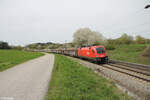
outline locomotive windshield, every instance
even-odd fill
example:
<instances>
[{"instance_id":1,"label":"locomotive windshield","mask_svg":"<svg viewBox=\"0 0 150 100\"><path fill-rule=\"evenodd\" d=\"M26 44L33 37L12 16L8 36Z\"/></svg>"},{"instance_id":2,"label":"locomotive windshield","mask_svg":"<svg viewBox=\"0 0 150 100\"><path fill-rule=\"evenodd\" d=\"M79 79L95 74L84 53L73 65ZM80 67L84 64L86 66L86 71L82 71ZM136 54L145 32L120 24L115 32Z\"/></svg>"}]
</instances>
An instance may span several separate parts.
<instances>
[{"instance_id":1,"label":"locomotive windshield","mask_svg":"<svg viewBox=\"0 0 150 100\"><path fill-rule=\"evenodd\" d=\"M99 47L101 48L96 48L96 50L98 54L105 53L105 52L104 48L103 48Z\"/></svg>"}]
</instances>

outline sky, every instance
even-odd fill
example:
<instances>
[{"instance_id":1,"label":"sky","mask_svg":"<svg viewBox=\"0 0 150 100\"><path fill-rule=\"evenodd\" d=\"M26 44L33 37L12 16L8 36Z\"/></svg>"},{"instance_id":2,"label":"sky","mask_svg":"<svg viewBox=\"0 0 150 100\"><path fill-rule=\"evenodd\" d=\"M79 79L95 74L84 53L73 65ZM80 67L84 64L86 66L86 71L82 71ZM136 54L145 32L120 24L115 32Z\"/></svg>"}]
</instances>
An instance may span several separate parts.
<instances>
[{"instance_id":1,"label":"sky","mask_svg":"<svg viewBox=\"0 0 150 100\"><path fill-rule=\"evenodd\" d=\"M116 38L120 37L124 33L126 33L133 36L140 35L147 38L150 38L150 9L143 9L148 4L150 4L150 0L0 0L0 41L5 41L12 45L25 45L38 42L50 42L61 43L70 42L73 40L73 36L74 32L81 28L87 27L94 31L97 31L107 38Z\"/></svg>"}]
</instances>

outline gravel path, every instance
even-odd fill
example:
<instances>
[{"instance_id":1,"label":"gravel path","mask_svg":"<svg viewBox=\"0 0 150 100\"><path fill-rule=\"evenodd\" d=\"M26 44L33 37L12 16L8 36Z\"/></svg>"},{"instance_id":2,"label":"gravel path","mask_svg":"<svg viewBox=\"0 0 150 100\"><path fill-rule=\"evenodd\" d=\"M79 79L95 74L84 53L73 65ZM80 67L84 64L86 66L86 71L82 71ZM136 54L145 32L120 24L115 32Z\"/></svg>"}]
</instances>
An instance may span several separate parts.
<instances>
[{"instance_id":1,"label":"gravel path","mask_svg":"<svg viewBox=\"0 0 150 100\"><path fill-rule=\"evenodd\" d=\"M16 66L5 71L1 72L0 73L0 100L43 100L46 94L48 88L48 84L50 79L51 74L54 62L54 55L48 54L47 54L43 56L30 61L24 63Z\"/></svg>"}]
</instances>

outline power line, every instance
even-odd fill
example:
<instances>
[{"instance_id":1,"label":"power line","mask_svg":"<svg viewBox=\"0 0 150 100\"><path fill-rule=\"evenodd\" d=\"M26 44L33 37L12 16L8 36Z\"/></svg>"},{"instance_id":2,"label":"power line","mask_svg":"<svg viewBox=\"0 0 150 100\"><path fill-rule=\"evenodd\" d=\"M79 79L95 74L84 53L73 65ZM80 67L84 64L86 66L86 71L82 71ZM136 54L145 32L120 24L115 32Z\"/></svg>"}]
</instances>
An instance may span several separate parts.
<instances>
[{"instance_id":1,"label":"power line","mask_svg":"<svg viewBox=\"0 0 150 100\"><path fill-rule=\"evenodd\" d=\"M147 5L145 8L142 8L138 10L135 13L133 13L131 15L129 15L127 17L130 17L130 20L132 17L135 17L135 15L139 14L139 13L144 11L144 9L147 9L150 8L150 5ZM140 32L138 31L138 32L132 32L132 34L138 35L137 33L142 33L143 35L149 35L148 37L150 36L150 30L149 29L148 30L143 30L143 31L141 31ZM126 28L122 28L127 30L127 29L131 29L131 28L133 29L140 26L143 26L143 25L149 25L150 24L150 22L147 23L143 23L138 25L132 26L128 28L127 26ZM104 27L103 30L105 29L113 27L112 28L117 25L116 24L113 24L110 26L109 27ZM117 34L120 34L120 33L117 33ZM147 34L144 34L147 33ZM131 16L131 17L130 16ZM110 29L109 30L110 30ZM119 29L120 30L120 29ZM122 30L122 29L121 30ZM148 32L149 32L149 33ZM136 34L135 33L136 33Z\"/></svg>"},{"instance_id":2,"label":"power line","mask_svg":"<svg viewBox=\"0 0 150 100\"><path fill-rule=\"evenodd\" d=\"M146 30L144 30L136 32L133 33L141 33L147 35L145 34L150 35L150 29ZM148 32L149 32L149 33L148 34Z\"/></svg>"},{"instance_id":3,"label":"power line","mask_svg":"<svg viewBox=\"0 0 150 100\"><path fill-rule=\"evenodd\" d=\"M129 27L121 28L123 29L117 29L120 30L125 30L126 29L127 30L132 28L133 29L137 27L150 24L150 22L146 23L144 23L137 25ZM143 11L143 8L140 9L131 15L136 14L137 14ZM150 5L149 5L144 8L149 8L150 6ZM115 24L111 25L114 26L112 28L114 28ZM109 25L109 30L111 27ZM106 29L105 27L103 30ZM132 15L132 17L133 17L133 16ZM107 26L107 28L108 28L108 27ZM116 27L115 26L115 28L116 28Z\"/></svg>"},{"instance_id":4,"label":"power line","mask_svg":"<svg viewBox=\"0 0 150 100\"><path fill-rule=\"evenodd\" d=\"M140 26L146 25L150 25L150 21L149 23L144 23L133 26L129 27L125 27L125 28L118 29L118 31L123 30L134 29Z\"/></svg>"},{"instance_id":5,"label":"power line","mask_svg":"<svg viewBox=\"0 0 150 100\"><path fill-rule=\"evenodd\" d=\"M127 18L126 17L126 21L128 17L129 19L129 16L131 20L133 16L134 18L136 14L138 14L143 11L143 8L140 8L140 9L130 15L126 16ZM116 23L115 23L111 25L103 28L102 30L103 30L116 26ZM116 21L119 22L121 21ZM125 21L124 19L123 21Z\"/></svg>"}]
</instances>

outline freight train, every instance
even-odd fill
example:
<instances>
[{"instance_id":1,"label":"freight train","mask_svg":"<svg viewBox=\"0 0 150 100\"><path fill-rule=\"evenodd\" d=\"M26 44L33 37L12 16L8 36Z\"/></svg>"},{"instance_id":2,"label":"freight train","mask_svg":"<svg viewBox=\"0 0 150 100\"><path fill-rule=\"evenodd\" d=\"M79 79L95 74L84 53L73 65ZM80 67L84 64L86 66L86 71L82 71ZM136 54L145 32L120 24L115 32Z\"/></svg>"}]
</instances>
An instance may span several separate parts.
<instances>
[{"instance_id":1,"label":"freight train","mask_svg":"<svg viewBox=\"0 0 150 100\"><path fill-rule=\"evenodd\" d=\"M106 50L104 46L91 46L89 47L75 48L61 49L52 49L51 52L55 53L62 54L66 55L80 58L89 60L94 61L98 63L108 63L108 56L106 54Z\"/></svg>"}]
</instances>

